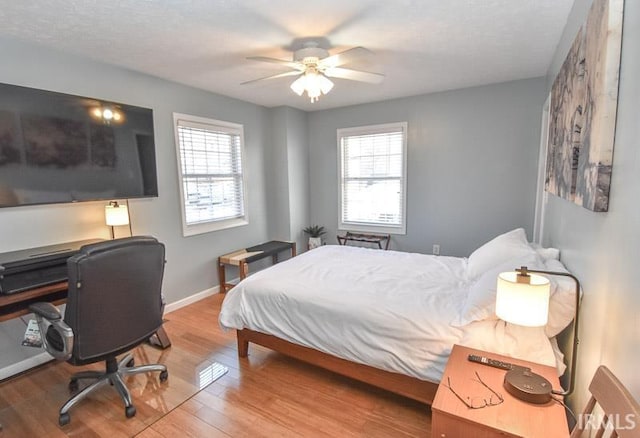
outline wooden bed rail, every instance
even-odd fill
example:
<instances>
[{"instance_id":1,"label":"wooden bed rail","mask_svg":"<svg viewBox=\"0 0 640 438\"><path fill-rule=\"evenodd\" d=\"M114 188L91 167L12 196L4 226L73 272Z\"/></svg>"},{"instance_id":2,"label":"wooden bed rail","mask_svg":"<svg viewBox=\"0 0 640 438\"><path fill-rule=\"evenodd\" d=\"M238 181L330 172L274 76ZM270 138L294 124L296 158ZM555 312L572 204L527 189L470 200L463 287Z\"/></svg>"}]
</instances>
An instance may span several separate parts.
<instances>
[{"instance_id":1,"label":"wooden bed rail","mask_svg":"<svg viewBox=\"0 0 640 438\"><path fill-rule=\"evenodd\" d=\"M248 353L249 342L257 344L291 357L354 379L389 391L426 404L431 405L438 387L437 383L430 382L413 377L387 371L343 359L306 347L289 342L276 337L247 329L237 330L237 337L238 353L240 357L247 357Z\"/></svg>"}]
</instances>

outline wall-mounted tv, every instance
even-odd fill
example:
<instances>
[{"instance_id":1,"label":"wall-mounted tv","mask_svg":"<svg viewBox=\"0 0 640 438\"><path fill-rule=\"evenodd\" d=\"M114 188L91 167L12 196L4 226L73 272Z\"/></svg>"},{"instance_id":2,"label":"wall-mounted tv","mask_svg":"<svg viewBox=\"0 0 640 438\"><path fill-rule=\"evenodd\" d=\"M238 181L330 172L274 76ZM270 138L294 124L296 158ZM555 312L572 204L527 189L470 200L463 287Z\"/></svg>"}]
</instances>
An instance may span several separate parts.
<instances>
[{"instance_id":1,"label":"wall-mounted tv","mask_svg":"<svg viewBox=\"0 0 640 438\"><path fill-rule=\"evenodd\" d=\"M0 207L146 197L158 197L153 120L153 110L124 104L0 83Z\"/></svg>"}]
</instances>

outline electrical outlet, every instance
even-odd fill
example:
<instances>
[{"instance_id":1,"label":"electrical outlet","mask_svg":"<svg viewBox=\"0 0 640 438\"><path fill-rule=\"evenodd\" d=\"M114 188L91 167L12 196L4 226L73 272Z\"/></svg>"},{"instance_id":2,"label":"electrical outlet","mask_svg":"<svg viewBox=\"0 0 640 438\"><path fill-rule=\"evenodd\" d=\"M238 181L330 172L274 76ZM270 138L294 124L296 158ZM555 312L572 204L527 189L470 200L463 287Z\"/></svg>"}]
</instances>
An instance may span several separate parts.
<instances>
[{"instance_id":1,"label":"electrical outlet","mask_svg":"<svg viewBox=\"0 0 640 438\"><path fill-rule=\"evenodd\" d=\"M435 255L439 255L440 253L440 245L438 244L433 244L432 250L432 254Z\"/></svg>"}]
</instances>

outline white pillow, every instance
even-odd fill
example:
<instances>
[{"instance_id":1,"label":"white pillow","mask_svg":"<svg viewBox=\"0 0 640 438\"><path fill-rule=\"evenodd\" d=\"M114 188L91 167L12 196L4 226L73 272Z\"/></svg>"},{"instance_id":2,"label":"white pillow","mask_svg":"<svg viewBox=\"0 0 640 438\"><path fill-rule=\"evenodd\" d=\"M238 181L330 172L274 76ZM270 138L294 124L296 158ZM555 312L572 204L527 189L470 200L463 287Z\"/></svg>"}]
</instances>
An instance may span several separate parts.
<instances>
[{"instance_id":1,"label":"white pillow","mask_svg":"<svg viewBox=\"0 0 640 438\"><path fill-rule=\"evenodd\" d=\"M536 253L532 251L527 255L509 260L484 272L477 280L470 285L469 292L458 317L450 323L454 326L463 326L475 321L480 321L488 319L497 319L495 312L495 306L497 282L498 275L503 272L512 271L523 266L533 269L544 269L544 264Z\"/></svg>"},{"instance_id":2,"label":"white pillow","mask_svg":"<svg viewBox=\"0 0 640 438\"><path fill-rule=\"evenodd\" d=\"M563 276L545 275L551 281L551 293L549 307L549 317L548 322L545 328L545 332L548 337L556 336L570 324L574 318L575 314L575 283L572 278ZM545 261L545 270L560 272L568 272L564 266L559 260L551 259Z\"/></svg>"},{"instance_id":3,"label":"white pillow","mask_svg":"<svg viewBox=\"0 0 640 438\"><path fill-rule=\"evenodd\" d=\"M538 254L544 260L553 259L560 260L560 250L556 248L548 247L550 248L545 248L540 245L536 243L530 243L530 245Z\"/></svg>"},{"instance_id":4,"label":"white pillow","mask_svg":"<svg viewBox=\"0 0 640 438\"><path fill-rule=\"evenodd\" d=\"M501 235L486 243L474 251L468 259L467 272L469 279L475 279L487 271L501 264L521 257L525 257L532 254L536 254L529 244L525 232L523 228L519 228Z\"/></svg>"}]
</instances>

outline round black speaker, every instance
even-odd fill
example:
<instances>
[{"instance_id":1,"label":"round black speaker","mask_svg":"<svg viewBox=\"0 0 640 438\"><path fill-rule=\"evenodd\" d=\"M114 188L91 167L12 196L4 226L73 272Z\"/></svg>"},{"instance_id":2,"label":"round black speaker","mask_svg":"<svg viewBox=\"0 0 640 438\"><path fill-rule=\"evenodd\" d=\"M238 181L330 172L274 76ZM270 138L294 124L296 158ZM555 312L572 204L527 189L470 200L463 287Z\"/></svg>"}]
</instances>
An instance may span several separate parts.
<instances>
[{"instance_id":1,"label":"round black speaker","mask_svg":"<svg viewBox=\"0 0 640 438\"><path fill-rule=\"evenodd\" d=\"M504 387L510 394L519 399L530 403L539 404L543 404L551 401L552 385L548 380L541 376L532 372L527 368L516 367L506 373L504 381Z\"/></svg>"}]
</instances>

